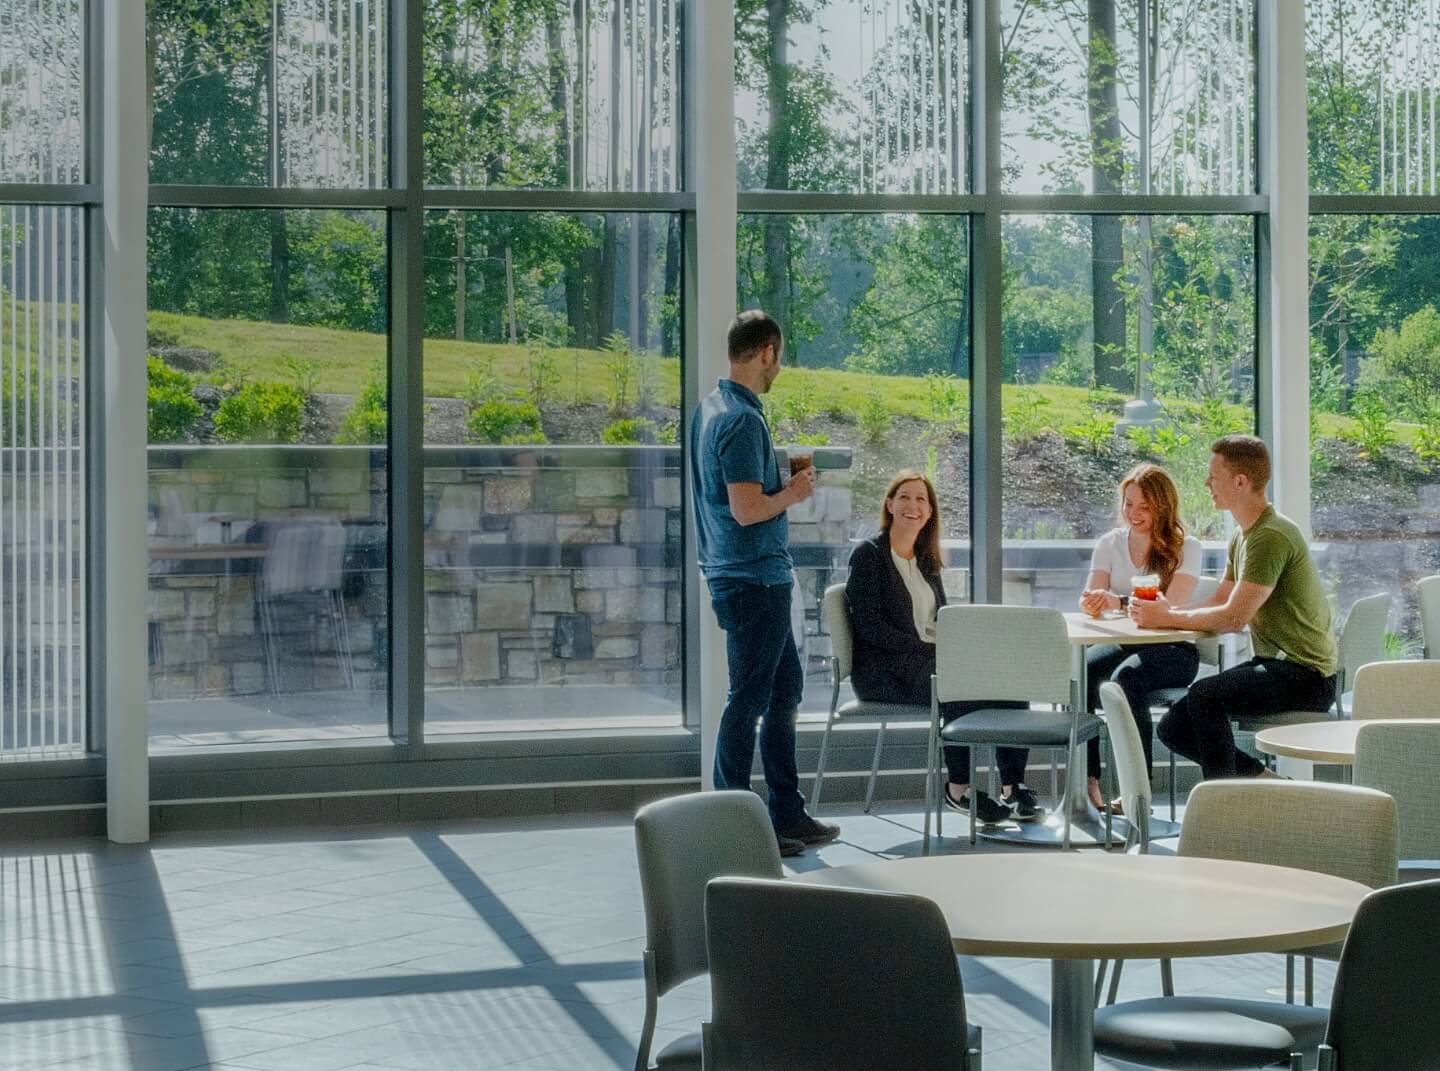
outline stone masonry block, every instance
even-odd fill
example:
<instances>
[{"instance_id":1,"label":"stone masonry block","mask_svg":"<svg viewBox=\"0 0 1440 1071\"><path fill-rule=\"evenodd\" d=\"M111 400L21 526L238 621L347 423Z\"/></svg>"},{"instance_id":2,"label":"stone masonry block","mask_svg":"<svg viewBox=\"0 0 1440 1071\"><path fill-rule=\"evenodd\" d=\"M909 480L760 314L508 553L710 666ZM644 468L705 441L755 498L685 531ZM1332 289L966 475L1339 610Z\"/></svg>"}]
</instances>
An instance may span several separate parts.
<instances>
[{"instance_id":1,"label":"stone masonry block","mask_svg":"<svg viewBox=\"0 0 1440 1071\"><path fill-rule=\"evenodd\" d=\"M575 598L569 574L558 575L536 575L534 583L534 607L537 613L566 613L573 612L575 608Z\"/></svg>"},{"instance_id":2,"label":"stone masonry block","mask_svg":"<svg viewBox=\"0 0 1440 1071\"><path fill-rule=\"evenodd\" d=\"M532 502L532 486L529 478L519 477L501 477L485 480L484 500L485 510L488 514L509 515L518 514L530 509Z\"/></svg>"},{"instance_id":3,"label":"stone masonry block","mask_svg":"<svg viewBox=\"0 0 1440 1071\"><path fill-rule=\"evenodd\" d=\"M493 632L470 633L461 637L461 678L468 682L491 681L500 679L499 641L497 633Z\"/></svg>"},{"instance_id":4,"label":"stone masonry block","mask_svg":"<svg viewBox=\"0 0 1440 1071\"><path fill-rule=\"evenodd\" d=\"M475 619L489 629L526 629L530 627L532 592L530 583L483 583L477 587L475 595Z\"/></svg>"}]
</instances>

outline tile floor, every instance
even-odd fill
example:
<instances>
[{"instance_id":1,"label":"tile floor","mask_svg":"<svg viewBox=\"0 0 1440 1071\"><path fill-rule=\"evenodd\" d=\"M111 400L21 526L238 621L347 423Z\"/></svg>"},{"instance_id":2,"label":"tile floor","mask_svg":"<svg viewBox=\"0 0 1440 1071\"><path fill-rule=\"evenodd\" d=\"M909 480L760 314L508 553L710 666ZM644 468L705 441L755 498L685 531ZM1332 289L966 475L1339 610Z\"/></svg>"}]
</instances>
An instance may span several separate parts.
<instances>
[{"instance_id":1,"label":"tile floor","mask_svg":"<svg viewBox=\"0 0 1440 1071\"><path fill-rule=\"evenodd\" d=\"M356 1069L630 1071L644 1008L639 960L644 930L629 821L624 815L317 832L165 836L140 849L94 841L0 847L0 1068L171 1071L198 1068L316 1071ZM984 1027L986 1067L1017 1071L1048 1068L1048 962L993 959L963 960L969 1014ZM844 839L792 862L807 868L918 853L918 814L897 810L869 816L842 813ZM1179 962L1175 976L1180 990L1257 995L1283 983L1283 961L1274 955ZM662 1000L657 1046L696 1026L708 1008L703 980ZM1159 991L1157 970L1137 962L1126 972L1122 993L1145 996ZM1332 966L1317 965L1318 1000L1327 1000Z\"/></svg>"}]
</instances>

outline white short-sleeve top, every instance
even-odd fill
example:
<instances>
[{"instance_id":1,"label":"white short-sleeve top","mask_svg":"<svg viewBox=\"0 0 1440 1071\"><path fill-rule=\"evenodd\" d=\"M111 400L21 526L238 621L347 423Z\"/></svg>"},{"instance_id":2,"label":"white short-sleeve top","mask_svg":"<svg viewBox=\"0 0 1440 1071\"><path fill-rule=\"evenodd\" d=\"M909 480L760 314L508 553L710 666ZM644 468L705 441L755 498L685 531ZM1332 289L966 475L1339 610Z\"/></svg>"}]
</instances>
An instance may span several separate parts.
<instances>
[{"instance_id":1,"label":"white short-sleeve top","mask_svg":"<svg viewBox=\"0 0 1440 1071\"><path fill-rule=\"evenodd\" d=\"M1091 572L1109 572L1109 590L1115 595L1129 595L1132 589L1131 582L1133 577L1147 572L1145 565L1135 565L1129 556L1129 527L1118 527L1108 532L1097 541L1092 557ZM1184 541L1181 562L1175 571L1176 575L1187 574L1198 578L1202 571L1203 556L1201 543L1196 537L1187 535Z\"/></svg>"}]
</instances>

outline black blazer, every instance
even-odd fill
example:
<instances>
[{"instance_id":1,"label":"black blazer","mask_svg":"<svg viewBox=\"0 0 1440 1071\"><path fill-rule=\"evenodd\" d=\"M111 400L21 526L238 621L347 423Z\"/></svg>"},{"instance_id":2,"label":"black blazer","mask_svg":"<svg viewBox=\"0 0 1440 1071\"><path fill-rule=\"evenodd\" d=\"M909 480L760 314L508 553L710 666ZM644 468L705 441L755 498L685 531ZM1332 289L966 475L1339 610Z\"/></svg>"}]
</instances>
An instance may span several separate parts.
<instances>
[{"instance_id":1,"label":"black blazer","mask_svg":"<svg viewBox=\"0 0 1440 1071\"><path fill-rule=\"evenodd\" d=\"M874 701L929 703L930 697L929 677L935 670L935 646L920 639L913 620L913 605L908 589L892 559L888 534L882 533L871 540L858 544L851 555L846 588L854 647L852 683L859 698ZM927 578L936 598L937 610L947 602L939 576Z\"/></svg>"}]
</instances>

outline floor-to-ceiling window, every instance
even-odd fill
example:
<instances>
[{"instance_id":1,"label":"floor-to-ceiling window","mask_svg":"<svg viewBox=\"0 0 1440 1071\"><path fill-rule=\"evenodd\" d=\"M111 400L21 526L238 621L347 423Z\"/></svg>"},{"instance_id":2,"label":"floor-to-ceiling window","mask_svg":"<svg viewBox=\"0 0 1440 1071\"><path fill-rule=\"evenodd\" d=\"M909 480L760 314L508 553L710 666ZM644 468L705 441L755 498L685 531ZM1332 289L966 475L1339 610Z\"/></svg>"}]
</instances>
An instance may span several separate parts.
<instances>
[{"instance_id":1,"label":"floor-to-ceiling window","mask_svg":"<svg viewBox=\"0 0 1440 1071\"><path fill-rule=\"evenodd\" d=\"M1381 590L1395 594L1386 649L1392 657L1417 656L1421 642L1413 588L1417 579L1440 572L1440 284L1436 274L1440 218L1440 173L1436 166L1437 35L1440 28L1433 6L1387 0L1313 0L1307 7L1310 191L1310 352L1312 516L1323 574L1343 613L1355 599Z\"/></svg>"},{"instance_id":2,"label":"floor-to-ceiling window","mask_svg":"<svg viewBox=\"0 0 1440 1071\"><path fill-rule=\"evenodd\" d=\"M0 356L0 761L76 756L87 747L85 696L87 524L85 405L87 377L86 201L88 125L87 22L81 0L56 0L46 4L0 0L0 188Z\"/></svg>"}]
</instances>

